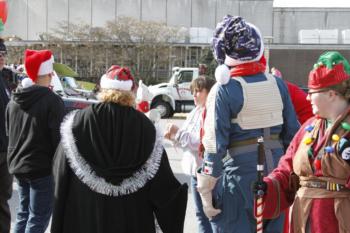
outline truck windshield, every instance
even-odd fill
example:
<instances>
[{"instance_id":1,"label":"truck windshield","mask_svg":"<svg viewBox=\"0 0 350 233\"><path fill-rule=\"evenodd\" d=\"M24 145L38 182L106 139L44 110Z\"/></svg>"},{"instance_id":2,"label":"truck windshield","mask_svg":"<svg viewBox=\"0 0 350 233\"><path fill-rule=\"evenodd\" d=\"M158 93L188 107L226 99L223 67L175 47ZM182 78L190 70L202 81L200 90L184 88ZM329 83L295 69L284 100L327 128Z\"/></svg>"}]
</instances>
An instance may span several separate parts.
<instances>
[{"instance_id":1,"label":"truck windshield","mask_svg":"<svg viewBox=\"0 0 350 233\"><path fill-rule=\"evenodd\" d=\"M179 76L178 79L178 83L182 83L191 82L193 78L193 71L182 71Z\"/></svg>"}]
</instances>

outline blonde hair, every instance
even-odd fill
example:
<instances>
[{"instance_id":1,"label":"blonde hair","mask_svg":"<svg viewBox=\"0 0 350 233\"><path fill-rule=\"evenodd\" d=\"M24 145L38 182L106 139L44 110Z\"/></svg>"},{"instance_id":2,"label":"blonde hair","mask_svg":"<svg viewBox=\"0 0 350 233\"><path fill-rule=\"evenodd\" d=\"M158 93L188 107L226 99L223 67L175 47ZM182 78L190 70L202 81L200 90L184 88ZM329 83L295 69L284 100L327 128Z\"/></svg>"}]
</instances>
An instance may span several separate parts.
<instances>
[{"instance_id":1,"label":"blonde hair","mask_svg":"<svg viewBox=\"0 0 350 233\"><path fill-rule=\"evenodd\" d=\"M130 91L126 91L111 89L101 89L101 91L98 95L98 99L102 102L109 103L115 103L119 104L123 106L127 106L131 107L135 106L135 97L134 93Z\"/></svg>"}]
</instances>

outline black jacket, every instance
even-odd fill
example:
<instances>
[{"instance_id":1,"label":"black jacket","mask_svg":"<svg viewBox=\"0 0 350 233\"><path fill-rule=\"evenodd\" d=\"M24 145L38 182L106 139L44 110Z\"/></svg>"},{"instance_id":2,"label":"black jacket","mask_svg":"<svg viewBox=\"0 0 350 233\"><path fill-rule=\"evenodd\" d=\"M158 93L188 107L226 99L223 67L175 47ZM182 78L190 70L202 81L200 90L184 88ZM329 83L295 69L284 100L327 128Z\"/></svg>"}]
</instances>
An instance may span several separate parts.
<instances>
[{"instance_id":1,"label":"black jacket","mask_svg":"<svg viewBox=\"0 0 350 233\"><path fill-rule=\"evenodd\" d=\"M46 176L51 173L52 165L52 159L60 139L59 127L64 115L64 105L62 99L48 88L35 85L28 88L22 89L18 89L13 94L6 111L6 128L9 136L8 157L9 171L17 177L22 178L34 179Z\"/></svg>"},{"instance_id":2,"label":"black jacket","mask_svg":"<svg viewBox=\"0 0 350 233\"><path fill-rule=\"evenodd\" d=\"M162 137L155 129L152 123L141 113L130 107L124 107L110 103L100 103L70 114L65 119L61 127L62 139L55 156L53 172L55 180L55 198L51 229L51 233L142 233L155 233L155 216L164 233L182 233L183 229L187 198L187 185L181 185L172 173L166 153L162 145Z\"/></svg>"},{"instance_id":3,"label":"black jacket","mask_svg":"<svg viewBox=\"0 0 350 233\"><path fill-rule=\"evenodd\" d=\"M3 68L0 72L0 152L5 152L7 151L8 139L6 135L5 122L5 115L6 107L9 101L10 95L11 90L8 84L8 77L12 75L12 71L6 68Z\"/></svg>"}]
</instances>

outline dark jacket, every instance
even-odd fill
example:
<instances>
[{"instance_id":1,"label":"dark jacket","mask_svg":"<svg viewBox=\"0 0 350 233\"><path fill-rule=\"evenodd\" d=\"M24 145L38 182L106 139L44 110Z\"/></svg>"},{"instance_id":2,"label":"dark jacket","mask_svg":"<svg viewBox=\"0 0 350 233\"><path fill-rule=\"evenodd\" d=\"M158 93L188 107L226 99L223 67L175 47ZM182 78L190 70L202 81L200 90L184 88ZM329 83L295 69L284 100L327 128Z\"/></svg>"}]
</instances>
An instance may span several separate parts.
<instances>
[{"instance_id":1,"label":"dark jacket","mask_svg":"<svg viewBox=\"0 0 350 233\"><path fill-rule=\"evenodd\" d=\"M35 85L28 88L22 89L18 89L13 94L6 111L6 128L9 136L8 157L9 171L17 177L32 179L43 177L49 175L52 169L52 159L60 139L59 127L64 115L64 105L62 99L48 88Z\"/></svg>"},{"instance_id":2,"label":"dark jacket","mask_svg":"<svg viewBox=\"0 0 350 233\"><path fill-rule=\"evenodd\" d=\"M61 127L62 139L54 158L55 198L51 229L51 233L69 233L73 232L96 233L155 233L155 216L164 233L182 233L183 229L187 198L187 185L181 185L174 176L170 167L167 155L162 145L162 138L148 118L141 113L130 107L125 107L110 103L100 103L70 114L64 121Z\"/></svg>"},{"instance_id":3,"label":"dark jacket","mask_svg":"<svg viewBox=\"0 0 350 233\"><path fill-rule=\"evenodd\" d=\"M11 73L12 76L12 71L6 68L3 68L0 72L0 152L5 152L7 151L8 139L6 135L5 122L5 115L6 107L9 101L11 91L8 84L8 77Z\"/></svg>"}]
</instances>

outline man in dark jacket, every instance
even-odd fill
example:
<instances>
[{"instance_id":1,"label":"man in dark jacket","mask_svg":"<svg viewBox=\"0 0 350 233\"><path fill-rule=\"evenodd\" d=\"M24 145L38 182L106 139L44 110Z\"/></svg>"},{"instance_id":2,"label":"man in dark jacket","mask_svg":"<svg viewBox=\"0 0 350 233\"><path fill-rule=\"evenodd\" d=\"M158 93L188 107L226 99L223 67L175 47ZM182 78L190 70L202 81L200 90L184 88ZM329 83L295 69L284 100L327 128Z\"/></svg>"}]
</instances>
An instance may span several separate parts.
<instances>
[{"instance_id":1,"label":"man in dark jacket","mask_svg":"<svg viewBox=\"0 0 350 233\"><path fill-rule=\"evenodd\" d=\"M3 40L0 38L0 233L9 233L10 231L11 216L8 201L11 197L12 193L12 176L9 174L6 160L8 139L7 139L5 127L5 113L6 107L9 101L10 93L10 89L7 82L7 76L14 76L11 70L4 67L6 62L7 51Z\"/></svg>"},{"instance_id":2,"label":"man in dark jacket","mask_svg":"<svg viewBox=\"0 0 350 233\"><path fill-rule=\"evenodd\" d=\"M18 88L14 93L8 105L6 113L6 126L9 138L8 153L8 163L10 173L14 175L17 180L20 206L17 215L16 224L14 230L15 233L44 233L48 225L52 210L53 196L53 181L51 173L52 167L52 161L55 151L60 139L59 132L59 127L64 115L64 107L62 99L51 91L49 87L53 70L53 58L52 53L48 50L37 51L31 50L25 50L25 67L29 77L22 80L22 88Z\"/></svg>"}]
</instances>

